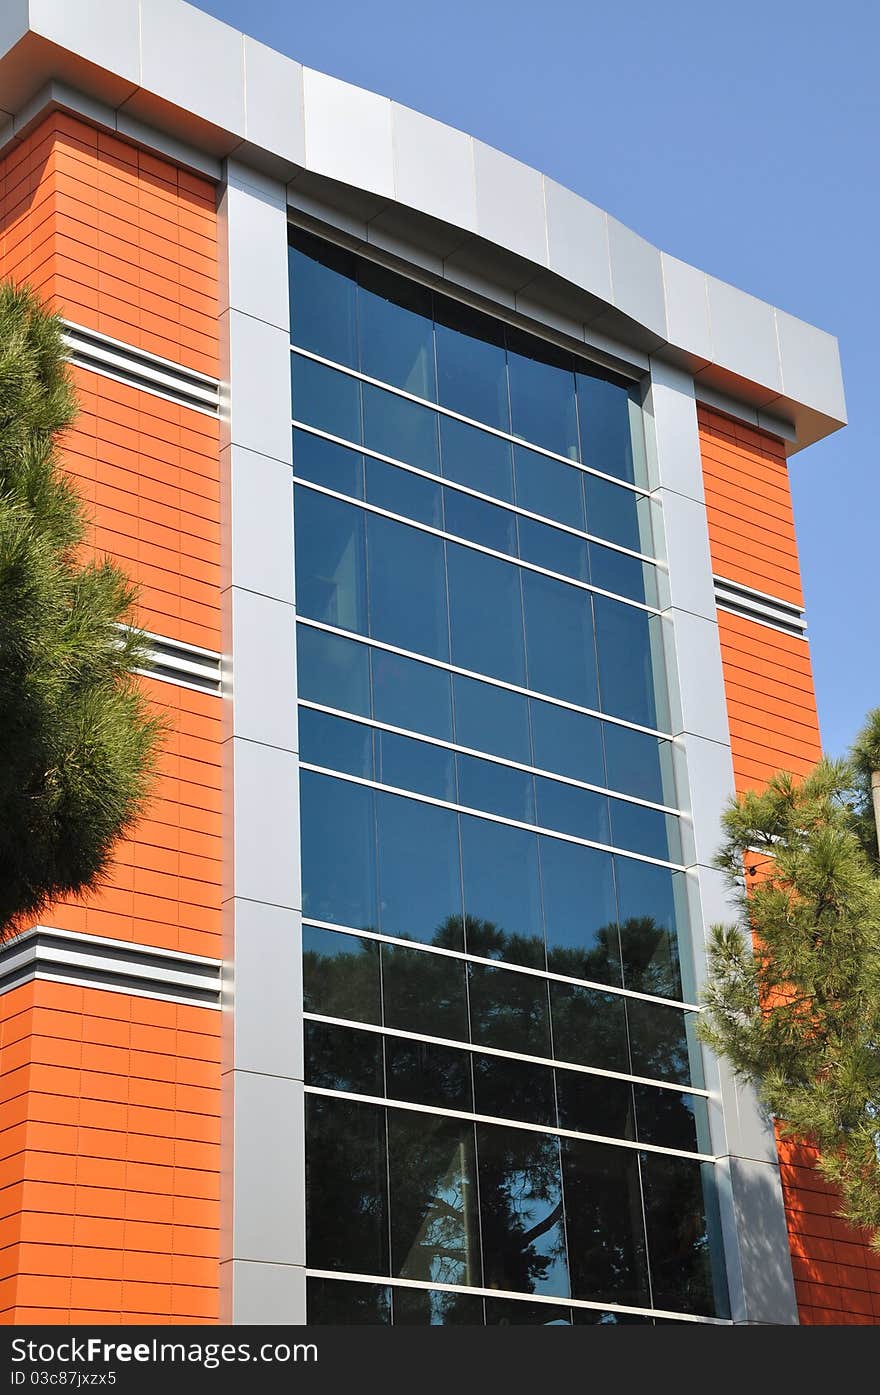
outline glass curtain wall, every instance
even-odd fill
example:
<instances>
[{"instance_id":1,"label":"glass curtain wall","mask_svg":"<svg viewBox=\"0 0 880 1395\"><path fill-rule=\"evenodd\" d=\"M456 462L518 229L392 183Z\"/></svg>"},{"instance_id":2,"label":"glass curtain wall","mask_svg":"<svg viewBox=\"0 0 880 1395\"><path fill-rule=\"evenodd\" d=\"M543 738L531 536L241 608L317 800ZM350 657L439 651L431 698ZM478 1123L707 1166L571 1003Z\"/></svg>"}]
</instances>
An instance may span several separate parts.
<instances>
[{"instance_id":1,"label":"glass curtain wall","mask_svg":"<svg viewBox=\"0 0 880 1395\"><path fill-rule=\"evenodd\" d=\"M308 1320L313 1323L568 1324L726 1318L727 1308L700 1054L694 1038L687 918L658 611L665 576L654 558L638 386L303 232L291 232L290 267L305 990Z\"/></svg>"}]
</instances>

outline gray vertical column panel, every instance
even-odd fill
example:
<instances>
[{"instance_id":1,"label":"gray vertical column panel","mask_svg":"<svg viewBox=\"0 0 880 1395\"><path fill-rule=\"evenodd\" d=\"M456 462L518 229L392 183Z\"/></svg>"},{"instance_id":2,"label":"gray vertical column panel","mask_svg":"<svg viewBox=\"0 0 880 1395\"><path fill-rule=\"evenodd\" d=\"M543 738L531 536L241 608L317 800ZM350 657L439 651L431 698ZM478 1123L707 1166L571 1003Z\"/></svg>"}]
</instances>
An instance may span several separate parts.
<instances>
[{"instance_id":1,"label":"gray vertical column panel","mask_svg":"<svg viewBox=\"0 0 880 1395\"><path fill-rule=\"evenodd\" d=\"M690 822L684 838L694 955L692 975L697 991L706 978L706 934L712 923L737 920L738 910L712 860L721 842L721 815L735 788L714 593L693 380L684 372L654 358L651 385L646 403L650 475L654 497L661 505L670 586L665 631L673 639L668 661L679 801ZM728 1066L704 1049L713 1147L720 1160L716 1167L732 1314L737 1322L794 1324L798 1321L777 1155L772 1129L759 1107L754 1091L735 1080Z\"/></svg>"},{"instance_id":2,"label":"gray vertical column panel","mask_svg":"<svg viewBox=\"0 0 880 1395\"><path fill-rule=\"evenodd\" d=\"M224 257L221 293L226 392L222 465L226 706L224 730L225 822L224 907L225 948L223 1102L223 1223L221 1235L221 1316L232 1323L294 1324L305 1322L305 1212L299 832L286 203L285 187L246 167L228 161L221 210Z\"/></svg>"}]
</instances>

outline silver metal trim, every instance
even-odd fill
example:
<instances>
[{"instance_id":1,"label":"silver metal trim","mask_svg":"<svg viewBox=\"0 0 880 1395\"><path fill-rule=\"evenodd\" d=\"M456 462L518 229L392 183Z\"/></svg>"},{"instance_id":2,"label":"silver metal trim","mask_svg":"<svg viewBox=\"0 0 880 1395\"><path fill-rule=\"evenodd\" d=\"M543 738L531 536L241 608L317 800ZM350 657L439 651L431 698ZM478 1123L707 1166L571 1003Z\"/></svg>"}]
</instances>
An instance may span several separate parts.
<instances>
[{"instance_id":1,"label":"silver metal trim","mask_svg":"<svg viewBox=\"0 0 880 1395\"><path fill-rule=\"evenodd\" d=\"M626 547L611 540L571 526L549 516L536 513L508 500L484 493L469 486L388 455L293 418L292 423L293 428L417 476L440 484L444 487L480 500L530 520L542 523L561 532L599 545L648 564L663 572L669 572L664 559ZM631 490L636 489L623 481L583 466L583 472L593 475L608 483L620 484ZM307 482L307 477L297 475L294 462L294 477L297 482ZM651 499L652 495L646 492L639 497Z\"/></svg>"},{"instance_id":2,"label":"silver metal trim","mask_svg":"<svg viewBox=\"0 0 880 1395\"><path fill-rule=\"evenodd\" d=\"M508 971L591 989L601 994L610 994L694 1013L703 1011L699 1004L677 999L648 994L627 988L561 974L548 969L536 968L503 960L485 958L463 950L456 950L390 935L367 929L362 929L326 921L304 914L303 925L362 939L369 939L407 949L458 959L496 969L502 968Z\"/></svg>"},{"instance_id":3,"label":"silver metal trim","mask_svg":"<svg viewBox=\"0 0 880 1395\"><path fill-rule=\"evenodd\" d=\"M220 385L218 380L185 366L78 324L63 320L63 339L70 362L76 366L214 417L219 416L220 398Z\"/></svg>"},{"instance_id":4,"label":"silver metal trim","mask_svg":"<svg viewBox=\"0 0 880 1395\"><path fill-rule=\"evenodd\" d=\"M618 485L644 498L650 494L650 486L639 486L591 467L518 436L464 415L439 403L418 396L396 386L291 343L291 353L312 361L416 404L505 440L511 444L560 462L586 473ZM492 315L497 318L494 309Z\"/></svg>"},{"instance_id":5,"label":"silver metal trim","mask_svg":"<svg viewBox=\"0 0 880 1395\"><path fill-rule=\"evenodd\" d=\"M151 946L37 925L0 944L0 995L35 979L45 980L216 1009L220 1007L220 960Z\"/></svg>"},{"instance_id":6,"label":"silver metal trim","mask_svg":"<svg viewBox=\"0 0 880 1395\"><path fill-rule=\"evenodd\" d=\"M305 1277L335 1280L342 1282L365 1282L379 1286L418 1289L424 1291L440 1291L491 1298L510 1299L556 1307L576 1308L604 1312L613 1312L644 1317L660 1317L698 1325L733 1326L730 1320L655 1308L641 1308L609 1302L605 1303L536 1293L525 1293L507 1290L441 1283L428 1283L386 1276L307 1268Z\"/></svg>"},{"instance_id":7,"label":"silver metal trim","mask_svg":"<svg viewBox=\"0 0 880 1395\"><path fill-rule=\"evenodd\" d=\"M687 870L684 864L636 852L614 845L586 839L549 828L542 824L516 820L484 810L423 794L415 791L394 786L300 760L300 769L321 775L372 788L395 795L480 818L571 843L596 849L634 860L668 868L677 872L683 872ZM680 819L684 816L676 812L672 817Z\"/></svg>"},{"instance_id":8,"label":"silver metal trim","mask_svg":"<svg viewBox=\"0 0 880 1395\"><path fill-rule=\"evenodd\" d=\"M803 610L797 605L739 583L713 575L716 608L802 639L806 639L807 624Z\"/></svg>"},{"instance_id":9,"label":"silver metal trim","mask_svg":"<svg viewBox=\"0 0 880 1395\"><path fill-rule=\"evenodd\" d=\"M624 1148L630 1151L643 1152L672 1156L702 1163L714 1164L718 1159L712 1154L705 1154L606 1136L589 1134L559 1127L540 1125L515 1119L429 1105L382 1096L375 1096L305 1084L303 1093L328 1098L338 1098L360 1103L434 1116L512 1128L522 1131L592 1142L605 1146Z\"/></svg>"},{"instance_id":10,"label":"silver metal trim","mask_svg":"<svg viewBox=\"0 0 880 1395\"><path fill-rule=\"evenodd\" d=\"M337 626L314 620L302 615L297 615L297 624L311 628L420 662L447 672L478 680L487 684L572 711L595 717L600 720L666 740L673 740L671 733L637 723L528 688L413 651Z\"/></svg>"},{"instance_id":11,"label":"silver metal trim","mask_svg":"<svg viewBox=\"0 0 880 1395\"><path fill-rule=\"evenodd\" d=\"M151 666L134 670L143 676L217 696L221 696L222 682L222 657L219 653L202 648L193 644L144 631L145 636L150 642Z\"/></svg>"}]
</instances>

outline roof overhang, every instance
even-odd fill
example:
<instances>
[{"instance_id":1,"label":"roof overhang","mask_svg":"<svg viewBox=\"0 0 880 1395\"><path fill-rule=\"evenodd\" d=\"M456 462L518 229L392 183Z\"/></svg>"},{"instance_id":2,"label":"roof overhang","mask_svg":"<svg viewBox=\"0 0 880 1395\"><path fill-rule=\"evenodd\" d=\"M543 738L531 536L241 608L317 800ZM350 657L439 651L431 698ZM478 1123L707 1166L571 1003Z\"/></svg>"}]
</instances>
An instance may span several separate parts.
<instances>
[{"instance_id":1,"label":"roof overhang","mask_svg":"<svg viewBox=\"0 0 880 1395\"><path fill-rule=\"evenodd\" d=\"M837 341L830 335L657 249L607 213L547 177L469 136L390 100L310 69L178 0L5 0L0 27L0 143L21 138L49 106L71 107L133 140L158 145L180 162L220 178L227 157L286 182L298 207L333 208L355 238L388 250L415 248L436 277L485 292L517 312L548 323L584 343L616 345L671 361L693 374L699 395L723 407L727 403L785 439L791 453L845 425L846 412Z\"/></svg>"}]
</instances>

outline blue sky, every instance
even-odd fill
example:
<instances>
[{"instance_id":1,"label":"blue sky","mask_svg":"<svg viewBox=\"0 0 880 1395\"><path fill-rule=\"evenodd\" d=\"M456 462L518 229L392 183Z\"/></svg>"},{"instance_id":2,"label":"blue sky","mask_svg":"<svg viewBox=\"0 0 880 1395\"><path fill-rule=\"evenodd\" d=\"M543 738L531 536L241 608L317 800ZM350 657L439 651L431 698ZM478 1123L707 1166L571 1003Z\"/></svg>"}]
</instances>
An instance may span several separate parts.
<instances>
[{"instance_id":1,"label":"blue sky","mask_svg":"<svg viewBox=\"0 0 880 1395\"><path fill-rule=\"evenodd\" d=\"M851 425L790 462L823 741L829 754L842 754L869 708L880 705L880 653L876 615L880 488L875 422L878 373L875 327L880 317L877 241L880 206L878 156L880 8L871 0L744 0L722 7L695 0L540 0L441 0L431 5L405 0L342 0L200 0L200 7L309 65L386 95L479 137L555 178L618 217L660 247L839 336Z\"/></svg>"}]
</instances>

